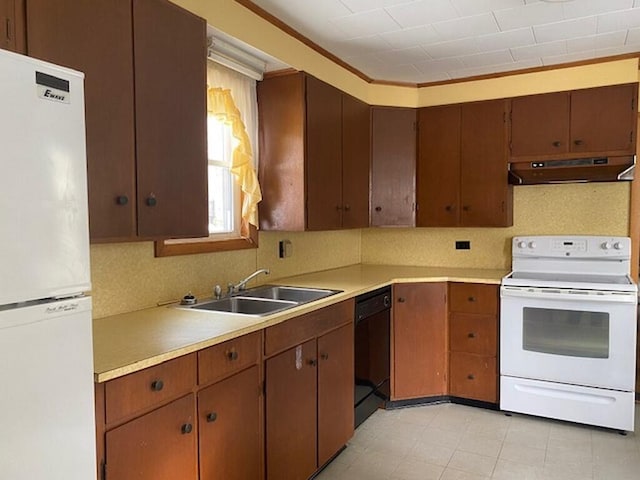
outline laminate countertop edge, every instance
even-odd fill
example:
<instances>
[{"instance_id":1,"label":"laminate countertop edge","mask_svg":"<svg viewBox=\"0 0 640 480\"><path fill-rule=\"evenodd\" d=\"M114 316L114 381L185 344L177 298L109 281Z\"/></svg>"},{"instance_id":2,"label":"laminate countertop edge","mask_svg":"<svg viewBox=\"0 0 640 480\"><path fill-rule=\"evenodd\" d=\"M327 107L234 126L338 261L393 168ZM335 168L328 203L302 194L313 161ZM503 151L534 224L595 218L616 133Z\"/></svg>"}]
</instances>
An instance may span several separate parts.
<instances>
[{"instance_id":1,"label":"laminate countertop edge","mask_svg":"<svg viewBox=\"0 0 640 480\"><path fill-rule=\"evenodd\" d=\"M338 294L267 316L257 317L176 308L176 305L162 306L97 319L93 320L94 356L94 380L99 383L105 382L226 341L278 324L296 317L394 283L449 282L500 284L502 277L509 272L505 269L479 269L436 267L421 267L361 264L268 281L269 284L322 288L342 291Z\"/></svg>"}]
</instances>

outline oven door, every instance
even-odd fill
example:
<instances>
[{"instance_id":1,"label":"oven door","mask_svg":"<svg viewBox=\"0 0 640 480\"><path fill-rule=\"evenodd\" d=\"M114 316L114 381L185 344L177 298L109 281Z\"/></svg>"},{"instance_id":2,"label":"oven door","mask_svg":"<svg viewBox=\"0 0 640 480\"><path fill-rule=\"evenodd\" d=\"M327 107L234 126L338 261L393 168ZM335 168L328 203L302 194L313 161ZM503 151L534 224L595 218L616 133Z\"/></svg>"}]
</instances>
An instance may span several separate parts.
<instances>
[{"instance_id":1,"label":"oven door","mask_svg":"<svg viewBox=\"0 0 640 480\"><path fill-rule=\"evenodd\" d=\"M501 333L500 337L501 353L500 369L501 375L612 389L624 391L633 391L635 382L636 331L636 316L637 294L633 292L605 292L506 286L501 286Z\"/></svg>"}]
</instances>

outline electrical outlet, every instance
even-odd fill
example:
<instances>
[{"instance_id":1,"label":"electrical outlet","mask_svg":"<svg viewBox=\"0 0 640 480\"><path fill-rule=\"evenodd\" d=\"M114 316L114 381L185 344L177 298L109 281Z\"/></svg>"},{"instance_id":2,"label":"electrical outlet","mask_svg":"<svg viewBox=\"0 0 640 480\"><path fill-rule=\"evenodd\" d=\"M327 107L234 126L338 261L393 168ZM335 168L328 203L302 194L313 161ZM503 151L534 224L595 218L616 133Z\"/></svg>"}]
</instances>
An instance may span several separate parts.
<instances>
[{"instance_id":1,"label":"electrical outlet","mask_svg":"<svg viewBox=\"0 0 640 480\"><path fill-rule=\"evenodd\" d=\"M456 240L455 245L456 250L470 250L471 247L470 242L471 241L457 241Z\"/></svg>"},{"instance_id":2,"label":"electrical outlet","mask_svg":"<svg viewBox=\"0 0 640 480\"><path fill-rule=\"evenodd\" d=\"M292 254L292 242L288 240L283 240L279 241L279 258L283 258L290 257Z\"/></svg>"}]
</instances>

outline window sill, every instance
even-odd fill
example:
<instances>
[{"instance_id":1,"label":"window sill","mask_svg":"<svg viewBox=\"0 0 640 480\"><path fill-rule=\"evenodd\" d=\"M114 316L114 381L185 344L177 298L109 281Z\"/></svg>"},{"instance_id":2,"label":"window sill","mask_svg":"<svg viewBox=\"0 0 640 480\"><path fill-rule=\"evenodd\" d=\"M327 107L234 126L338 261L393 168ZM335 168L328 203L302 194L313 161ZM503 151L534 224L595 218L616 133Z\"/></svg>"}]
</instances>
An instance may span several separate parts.
<instances>
[{"instance_id":1,"label":"window sill","mask_svg":"<svg viewBox=\"0 0 640 480\"><path fill-rule=\"evenodd\" d=\"M155 242L155 257L162 257L193 254L207 253L229 251L256 248L258 247L258 230L251 224L248 235L236 238L222 240L218 240L207 238L178 241L174 240L170 241L162 240Z\"/></svg>"}]
</instances>

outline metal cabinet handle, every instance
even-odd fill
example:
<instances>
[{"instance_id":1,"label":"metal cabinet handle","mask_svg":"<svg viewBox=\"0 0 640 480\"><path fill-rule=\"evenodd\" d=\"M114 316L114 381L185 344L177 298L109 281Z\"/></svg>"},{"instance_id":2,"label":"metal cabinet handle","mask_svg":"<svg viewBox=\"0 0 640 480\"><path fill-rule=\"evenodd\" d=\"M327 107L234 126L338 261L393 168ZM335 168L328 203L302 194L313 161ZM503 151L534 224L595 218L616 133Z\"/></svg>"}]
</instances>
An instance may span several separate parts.
<instances>
[{"instance_id":1,"label":"metal cabinet handle","mask_svg":"<svg viewBox=\"0 0 640 480\"><path fill-rule=\"evenodd\" d=\"M158 392L162 390L163 390L164 384L162 380L154 380L151 384L151 390Z\"/></svg>"},{"instance_id":2,"label":"metal cabinet handle","mask_svg":"<svg viewBox=\"0 0 640 480\"><path fill-rule=\"evenodd\" d=\"M477 299L473 296L469 296L471 297L468 297L468 301L471 302L475 302L476 300Z\"/></svg>"},{"instance_id":3,"label":"metal cabinet handle","mask_svg":"<svg viewBox=\"0 0 640 480\"><path fill-rule=\"evenodd\" d=\"M382 211L382 207L380 206L376 206L375 209L376 212L380 212Z\"/></svg>"},{"instance_id":4,"label":"metal cabinet handle","mask_svg":"<svg viewBox=\"0 0 640 480\"><path fill-rule=\"evenodd\" d=\"M217 414L216 412L212 412L208 414L207 413L206 420L209 423L215 422L217 419Z\"/></svg>"},{"instance_id":5,"label":"metal cabinet handle","mask_svg":"<svg viewBox=\"0 0 640 480\"><path fill-rule=\"evenodd\" d=\"M446 211L449 212L453 211L453 206L451 205L446 205L445 208Z\"/></svg>"},{"instance_id":6,"label":"metal cabinet handle","mask_svg":"<svg viewBox=\"0 0 640 480\"><path fill-rule=\"evenodd\" d=\"M117 197L116 200L117 205L122 205L120 206L127 205L129 200L127 195L121 195Z\"/></svg>"},{"instance_id":7,"label":"metal cabinet handle","mask_svg":"<svg viewBox=\"0 0 640 480\"><path fill-rule=\"evenodd\" d=\"M584 144L584 141L580 140L575 140L574 143L576 146L580 146Z\"/></svg>"},{"instance_id":8,"label":"metal cabinet handle","mask_svg":"<svg viewBox=\"0 0 640 480\"><path fill-rule=\"evenodd\" d=\"M348 204L347 203L344 207L345 212L346 211L350 211L351 209L350 205Z\"/></svg>"},{"instance_id":9,"label":"metal cabinet handle","mask_svg":"<svg viewBox=\"0 0 640 480\"><path fill-rule=\"evenodd\" d=\"M309 358L308 363L310 366L315 367L317 364L317 360L315 359L310 359Z\"/></svg>"},{"instance_id":10,"label":"metal cabinet handle","mask_svg":"<svg viewBox=\"0 0 640 480\"><path fill-rule=\"evenodd\" d=\"M188 423L184 424L183 424L181 428L181 433L184 434L189 434L193 431L193 427L192 424Z\"/></svg>"},{"instance_id":11,"label":"metal cabinet handle","mask_svg":"<svg viewBox=\"0 0 640 480\"><path fill-rule=\"evenodd\" d=\"M462 210L466 212L471 210L471 207L467 205L465 205L461 208L464 209Z\"/></svg>"},{"instance_id":12,"label":"metal cabinet handle","mask_svg":"<svg viewBox=\"0 0 640 480\"><path fill-rule=\"evenodd\" d=\"M476 334L474 332L470 332L469 334L468 332L468 338L476 338Z\"/></svg>"},{"instance_id":13,"label":"metal cabinet handle","mask_svg":"<svg viewBox=\"0 0 640 480\"><path fill-rule=\"evenodd\" d=\"M156 206L157 204L157 200L154 194L152 192L146 200L146 205L152 207Z\"/></svg>"},{"instance_id":14,"label":"metal cabinet handle","mask_svg":"<svg viewBox=\"0 0 640 480\"><path fill-rule=\"evenodd\" d=\"M468 380L473 380L475 379L475 375L473 374L469 374L467 377Z\"/></svg>"},{"instance_id":15,"label":"metal cabinet handle","mask_svg":"<svg viewBox=\"0 0 640 480\"><path fill-rule=\"evenodd\" d=\"M320 357L323 360L328 360L329 358L329 354L327 353L322 353Z\"/></svg>"},{"instance_id":16,"label":"metal cabinet handle","mask_svg":"<svg viewBox=\"0 0 640 480\"><path fill-rule=\"evenodd\" d=\"M399 303L405 303L406 301L407 300L403 297L399 297L398 300Z\"/></svg>"},{"instance_id":17,"label":"metal cabinet handle","mask_svg":"<svg viewBox=\"0 0 640 480\"><path fill-rule=\"evenodd\" d=\"M227 358L232 361L233 361L237 360L239 356L237 351L233 350L228 352L227 353Z\"/></svg>"},{"instance_id":18,"label":"metal cabinet handle","mask_svg":"<svg viewBox=\"0 0 640 480\"><path fill-rule=\"evenodd\" d=\"M561 146L561 142L559 141L556 141L552 142L552 145L555 147L559 147Z\"/></svg>"}]
</instances>

